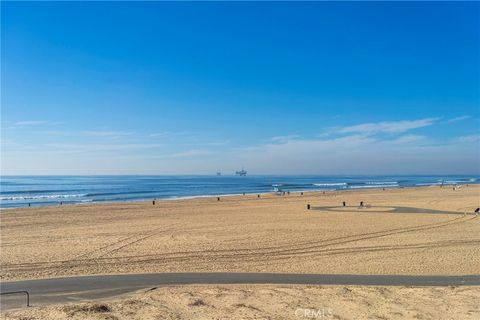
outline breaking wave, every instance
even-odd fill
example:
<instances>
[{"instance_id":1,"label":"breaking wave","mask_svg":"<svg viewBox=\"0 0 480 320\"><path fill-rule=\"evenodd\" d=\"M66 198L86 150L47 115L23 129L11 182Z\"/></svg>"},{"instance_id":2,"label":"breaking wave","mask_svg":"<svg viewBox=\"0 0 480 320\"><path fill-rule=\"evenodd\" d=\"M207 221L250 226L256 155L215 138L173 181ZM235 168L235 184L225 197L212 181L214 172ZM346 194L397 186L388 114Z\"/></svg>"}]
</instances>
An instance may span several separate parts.
<instances>
[{"instance_id":1,"label":"breaking wave","mask_svg":"<svg viewBox=\"0 0 480 320\"><path fill-rule=\"evenodd\" d=\"M372 188L394 188L400 186L397 184L383 184L381 185L359 185L349 186L349 189L355 189Z\"/></svg>"},{"instance_id":2,"label":"breaking wave","mask_svg":"<svg viewBox=\"0 0 480 320\"><path fill-rule=\"evenodd\" d=\"M395 185L393 184L398 185L399 182L397 181L370 181L365 183L368 185Z\"/></svg>"},{"instance_id":3,"label":"breaking wave","mask_svg":"<svg viewBox=\"0 0 480 320\"><path fill-rule=\"evenodd\" d=\"M312 185L317 186L347 186L347 183L315 183Z\"/></svg>"},{"instance_id":4,"label":"breaking wave","mask_svg":"<svg viewBox=\"0 0 480 320\"><path fill-rule=\"evenodd\" d=\"M22 196L6 196L0 197L0 201L5 201L10 200L8 201L21 200L29 200L50 199L59 199L70 198L83 197L87 195L85 194L54 194L52 195L42 195Z\"/></svg>"}]
</instances>

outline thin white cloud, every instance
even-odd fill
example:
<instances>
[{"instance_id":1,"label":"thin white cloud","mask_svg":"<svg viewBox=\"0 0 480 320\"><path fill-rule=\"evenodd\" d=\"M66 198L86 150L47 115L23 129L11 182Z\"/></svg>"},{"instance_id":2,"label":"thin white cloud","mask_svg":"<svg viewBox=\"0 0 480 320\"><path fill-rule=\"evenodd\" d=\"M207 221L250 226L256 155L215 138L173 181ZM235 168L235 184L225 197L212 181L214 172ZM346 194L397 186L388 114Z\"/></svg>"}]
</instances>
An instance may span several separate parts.
<instances>
[{"instance_id":1,"label":"thin white cloud","mask_svg":"<svg viewBox=\"0 0 480 320\"><path fill-rule=\"evenodd\" d=\"M65 153L90 153L95 152L116 151L123 150L146 149L150 149L164 147L164 144L149 144L135 143L121 144L117 143L103 144L80 144L58 143L51 143L44 146L48 148L55 149L48 152Z\"/></svg>"},{"instance_id":2,"label":"thin white cloud","mask_svg":"<svg viewBox=\"0 0 480 320\"><path fill-rule=\"evenodd\" d=\"M59 125L64 123L65 122L57 121L37 120L27 120L23 121L18 121L13 124L13 128L17 127L21 128L22 127L28 126L45 125Z\"/></svg>"},{"instance_id":3,"label":"thin white cloud","mask_svg":"<svg viewBox=\"0 0 480 320\"><path fill-rule=\"evenodd\" d=\"M424 118L426 119L412 120L393 121L387 122L367 123L350 126L336 129L336 133L351 133L371 135L375 134L384 133L388 133L390 134L407 132L408 131L433 125L437 120L437 118Z\"/></svg>"},{"instance_id":4,"label":"thin white cloud","mask_svg":"<svg viewBox=\"0 0 480 320\"><path fill-rule=\"evenodd\" d=\"M231 141L232 140L228 139L223 141L218 141L208 142L204 143L204 145L213 146L222 146L227 145L231 143Z\"/></svg>"},{"instance_id":5,"label":"thin white cloud","mask_svg":"<svg viewBox=\"0 0 480 320\"><path fill-rule=\"evenodd\" d=\"M53 143L46 144L10 145L6 146L8 152L3 152L6 172L21 172L26 169L41 172L55 172L57 167L70 174L80 172L115 173L213 173L221 169L226 172L231 172L243 166L251 173L274 174L383 174L474 173L479 171L480 152L478 146L480 135L467 135L437 140L431 137L414 134L410 130L441 123L432 117L427 119L367 123L336 129L343 130L342 135L333 134L308 139L295 135L287 135L270 138L266 143L234 148L210 148L206 145L220 145L230 141L200 141L190 148L177 142L170 144L144 143L156 141L147 134L141 136L135 133L135 141L96 139L90 144L83 139L77 143L57 140ZM95 137L109 137L118 132L110 131L91 131ZM77 131L74 135L78 138L82 133ZM176 137L179 133L171 133Z\"/></svg>"},{"instance_id":6,"label":"thin white cloud","mask_svg":"<svg viewBox=\"0 0 480 320\"><path fill-rule=\"evenodd\" d=\"M48 122L49 121L41 120L29 120L25 121L19 121L14 123L15 126L25 126L36 125L47 124Z\"/></svg>"},{"instance_id":7,"label":"thin white cloud","mask_svg":"<svg viewBox=\"0 0 480 320\"><path fill-rule=\"evenodd\" d=\"M420 135L404 135L392 140L383 141L386 143L395 144L405 144L418 143L423 141L427 141L428 139L427 137Z\"/></svg>"},{"instance_id":8,"label":"thin white cloud","mask_svg":"<svg viewBox=\"0 0 480 320\"><path fill-rule=\"evenodd\" d=\"M186 136L190 135L190 133L185 131L179 132L164 131L162 132L157 132L151 133L147 136L152 137L154 137L167 138L179 136Z\"/></svg>"},{"instance_id":9,"label":"thin white cloud","mask_svg":"<svg viewBox=\"0 0 480 320\"><path fill-rule=\"evenodd\" d=\"M162 132L152 133L148 135L151 137L168 137L172 135L172 133L167 131L166 132Z\"/></svg>"},{"instance_id":10,"label":"thin white cloud","mask_svg":"<svg viewBox=\"0 0 480 320\"><path fill-rule=\"evenodd\" d=\"M190 158L200 156L210 155L211 153L210 151L198 149L192 149L190 150L189 150L164 154L148 155L137 155L133 156L133 158L154 159L171 159Z\"/></svg>"},{"instance_id":11,"label":"thin white cloud","mask_svg":"<svg viewBox=\"0 0 480 320\"><path fill-rule=\"evenodd\" d=\"M449 123L453 123L469 119L472 117L468 115L463 115L465 116L461 116L450 119L445 122Z\"/></svg>"},{"instance_id":12,"label":"thin white cloud","mask_svg":"<svg viewBox=\"0 0 480 320\"><path fill-rule=\"evenodd\" d=\"M453 141L435 142L424 136L416 135L404 135L394 139L387 139L372 135L367 135L362 133L327 139L302 139L290 140L284 143L271 143L237 151L232 157L238 162L244 164L249 171L270 174L281 174L285 172L299 174L391 174L402 173L406 174L449 173L474 173L478 171L479 152L468 152L471 148L470 143L460 143ZM475 138L468 136L461 140L471 142Z\"/></svg>"},{"instance_id":13,"label":"thin white cloud","mask_svg":"<svg viewBox=\"0 0 480 320\"><path fill-rule=\"evenodd\" d=\"M275 136L270 139L275 142L279 142L282 143L287 141L296 139L300 137L301 136L297 135L292 134L292 135L279 136Z\"/></svg>"},{"instance_id":14,"label":"thin white cloud","mask_svg":"<svg viewBox=\"0 0 480 320\"><path fill-rule=\"evenodd\" d=\"M202 156L210 155L213 153L207 150L195 149L188 150L179 152L160 154L153 154L149 155L141 154L121 155L117 158L130 159L141 159L160 160L173 159L173 161L180 159L186 159L195 160L195 157ZM203 164L197 163L198 167Z\"/></svg>"},{"instance_id":15,"label":"thin white cloud","mask_svg":"<svg viewBox=\"0 0 480 320\"><path fill-rule=\"evenodd\" d=\"M455 139L457 142L464 143L471 143L480 142L480 135L469 135L465 136L462 136Z\"/></svg>"},{"instance_id":16,"label":"thin white cloud","mask_svg":"<svg viewBox=\"0 0 480 320\"><path fill-rule=\"evenodd\" d=\"M116 137L132 135L134 133L129 132L113 131L83 131L81 134L81 135L91 137Z\"/></svg>"},{"instance_id":17,"label":"thin white cloud","mask_svg":"<svg viewBox=\"0 0 480 320\"><path fill-rule=\"evenodd\" d=\"M206 155L210 154L210 152L205 150L194 149L192 150L188 150L183 152L173 153L165 156L165 157L170 158L180 158L197 156Z\"/></svg>"}]
</instances>

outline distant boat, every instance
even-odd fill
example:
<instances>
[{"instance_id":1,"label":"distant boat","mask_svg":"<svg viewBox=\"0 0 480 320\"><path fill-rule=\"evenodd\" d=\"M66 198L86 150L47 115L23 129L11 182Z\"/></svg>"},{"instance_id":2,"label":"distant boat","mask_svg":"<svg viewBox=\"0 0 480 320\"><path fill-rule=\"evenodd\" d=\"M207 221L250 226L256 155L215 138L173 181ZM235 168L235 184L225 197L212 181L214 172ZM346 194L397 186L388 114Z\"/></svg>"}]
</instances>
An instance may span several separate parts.
<instances>
[{"instance_id":1,"label":"distant boat","mask_svg":"<svg viewBox=\"0 0 480 320\"><path fill-rule=\"evenodd\" d=\"M217 172L216 174L217 176L221 176L222 175L221 172Z\"/></svg>"},{"instance_id":2,"label":"distant boat","mask_svg":"<svg viewBox=\"0 0 480 320\"><path fill-rule=\"evenodd\" d=\"M246 172L243 168L241 171L236 171L236 175L242 176L246 176L247 174L247 170Z\"/></svg>"}]
</instances>

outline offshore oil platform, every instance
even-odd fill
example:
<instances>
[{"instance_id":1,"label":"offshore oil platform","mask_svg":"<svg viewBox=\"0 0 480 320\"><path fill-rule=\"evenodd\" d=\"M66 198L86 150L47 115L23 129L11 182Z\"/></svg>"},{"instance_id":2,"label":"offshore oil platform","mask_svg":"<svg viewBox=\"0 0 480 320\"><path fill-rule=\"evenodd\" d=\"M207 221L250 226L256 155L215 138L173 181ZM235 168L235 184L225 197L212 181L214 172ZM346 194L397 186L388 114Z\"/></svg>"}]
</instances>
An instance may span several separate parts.
<instances>
[{"instance_id":1,"label":"offshore oil platform","mask_svg":"<svg viewBox=\"0 0 480 320\"><path fill-rule=\"evenodd\" d=\"M246 176L247 174L247 170L246 172L243 168L241 171L236 171L236 175L241 176Z\"/></svg>"}]
</instances>

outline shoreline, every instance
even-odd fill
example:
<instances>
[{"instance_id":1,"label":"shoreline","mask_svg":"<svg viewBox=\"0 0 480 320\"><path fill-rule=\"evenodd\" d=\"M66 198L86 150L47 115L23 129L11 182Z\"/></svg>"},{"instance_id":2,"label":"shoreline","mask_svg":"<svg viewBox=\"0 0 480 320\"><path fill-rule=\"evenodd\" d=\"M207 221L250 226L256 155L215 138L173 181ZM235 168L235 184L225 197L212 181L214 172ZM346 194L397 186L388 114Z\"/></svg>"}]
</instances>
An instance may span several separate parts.
<instances>
[{"instance_id":1,"label":"shoreline","mask_svg":"<svg viewBox=\"0 0 480 320\"><path fill-rule=\"evenodd\" d=\"M352 192L358 193L371 191L402 190L410 190L438 188L443 188L437 184L433 184L431 185L407 186L386 187L382 186L363 187L361 188L331 189L313 189L289 191L290 195L288 195L286 190L285 195L281 194L284 192L277 192L271 191L269 192L241 193L207 195L176 196L165 198L149 198L105 201L90 201L70 203L66 203L60 204L60 200L56 205L51 204L45 205L39 205L32 202L32 206L10 207L0 207L0 215L3 211L7 211L34 208L53 208L69 206L107 205L120 204L129 204L142 203L154 201L163 202L184 201L202 199L209 199L221 197L234 198L254 197L258 195L263 196L289 196L296 195L300 196L301 192L305 196L319 194L338 194ZM460 187L480 186L480 183L468 183L464 184L443 184L445 188L453 187L462 188Z\"/></svg>"},{"instance_id":2,"label":"shoreline","mask_svg":"<svg viewBox=\"0 0 480 320\"><path fill-rule=\"evenodd\" d=\"M439 186L452 187L473 184L480 184L480 176L472 174L468 175L356 175L351 176L345 175L257 175L245 177L187 176L115 176L5 176L1 176L0 210L43 206L56 206L61 204L80 204L147 201L155 199L159 201L170 200L179 200L195 198L228 197L246 194L250 195L274 193L275 191L296 193L303 192L331 192L335 191L410 188L429 186Z\"/></svg>"}]
</instances>

